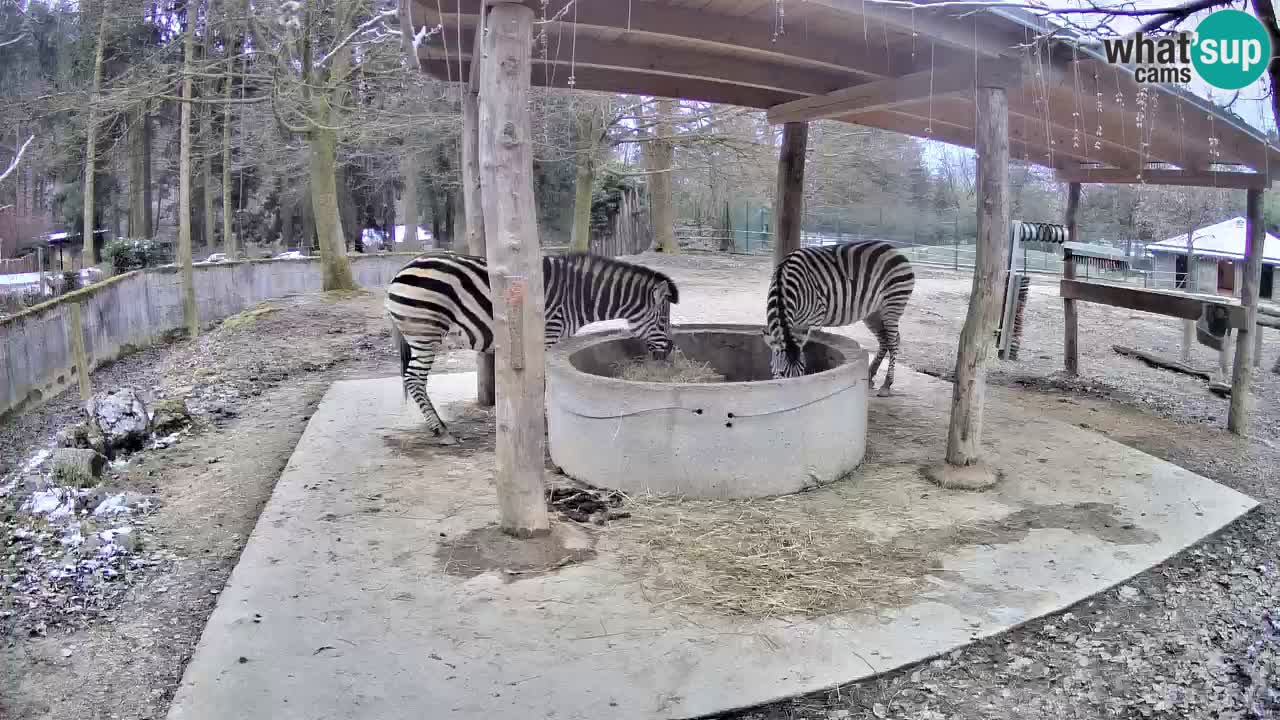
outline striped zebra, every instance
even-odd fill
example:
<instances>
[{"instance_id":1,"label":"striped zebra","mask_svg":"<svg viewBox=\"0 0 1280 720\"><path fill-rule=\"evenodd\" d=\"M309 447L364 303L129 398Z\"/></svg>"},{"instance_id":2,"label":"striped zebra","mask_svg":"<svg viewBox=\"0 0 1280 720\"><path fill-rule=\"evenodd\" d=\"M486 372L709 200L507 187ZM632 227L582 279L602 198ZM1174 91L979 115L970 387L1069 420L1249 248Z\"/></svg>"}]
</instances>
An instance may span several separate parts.
<instances>
[{"instance_id":1,"label":"striped zebra","mask_svg":"<svg viewBox=\"0 0 1280 720\"><path fill-rule=\"evenodd\" d=\"M899 341L899 320L914 287L914 274L908 259L885 241L858 241L797 249L786 255L775 269L767 297L767 323L764 333L771 348L771 370L775 378L800 376L806 373L803 349L813 328L851 325L861 320L877 337L880 348L869 368L869 379L873 388L876 372L887 353L889 359L884 383L878 395L890 396Z\"/></svg>"},{"instance_id":2,"label":"striped zebra","mask_svg":"<svg viewBox=\"0 0 1280 720\"><path fill-rule=\"evenodd\" d=\"M443 445L456 443L439 417L426 392L428 374L446 335L455 328L459 329L473 351L488 352L494 349L493 317L488 270L485 258L446 252L432 252L418 256L399 271L389 285L385 305L393 326L393 338L400 350L401 370L406 394L413 398L427 420L427 426ZM643 337L650 355L664 359L671 352L670 305L679 301L676 284L662 273L637 265L584 253L543 256L542 269L545 293L545 341L548 346L575 334L582 326L599 321L625 319L632 334Z\"/></svg>"}]
</instances>

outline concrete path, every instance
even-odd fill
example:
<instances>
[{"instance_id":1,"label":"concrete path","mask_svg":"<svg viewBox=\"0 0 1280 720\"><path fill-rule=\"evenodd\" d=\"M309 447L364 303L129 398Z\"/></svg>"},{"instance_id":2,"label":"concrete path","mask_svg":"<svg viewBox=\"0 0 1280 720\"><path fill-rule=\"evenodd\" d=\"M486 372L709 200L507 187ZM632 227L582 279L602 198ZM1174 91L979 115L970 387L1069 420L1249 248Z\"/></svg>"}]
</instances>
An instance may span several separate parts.
<instances>
[{"instance_id":1,"label":"concrete path","mask_svg":"<svg viewBox=\"0 0 1280 720\"><path fill-rule=\"evenodd\" d=\"M544 574L459 573L446 543L495 522L492 438L467 435L474 374L432 377L431 394L464 437L461 447L439 450L423 442L418 412L402 400L398 378L336 382L314 414L216 607L171 708L169 720L386 720L526 718L568 720L691 717L765 702L885 672L1054 612L1125 580L1227 524L1256 503L1202 477L1092 434L989 400L986 411L990 456L1006 477L996 489L982 493L944 492L901 470L941 458L950 385L900 368L895 398L873 399L867 464L853 481L867 493L905 492L921 518L987 518L992 537L951 548L911 606L791 622L724 617L672 604L652 606L603 540L594 558ZM589 545L592 531L567 533ZM1090 522L1099 511L1115 522Z\"/></svg>"}]
</instances>

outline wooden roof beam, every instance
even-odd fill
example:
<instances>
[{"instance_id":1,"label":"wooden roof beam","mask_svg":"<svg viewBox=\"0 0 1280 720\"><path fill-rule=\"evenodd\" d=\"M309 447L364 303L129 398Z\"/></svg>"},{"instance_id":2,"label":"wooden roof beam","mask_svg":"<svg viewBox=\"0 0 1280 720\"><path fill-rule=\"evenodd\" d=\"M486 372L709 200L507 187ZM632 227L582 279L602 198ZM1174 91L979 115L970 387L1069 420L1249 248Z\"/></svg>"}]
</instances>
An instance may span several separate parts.
<instances>
[{"instance_id":1,"label":"wooden roof beam","mask_svg":"<svg viewBox=\"0 0 1280 720\"><path fill-rule=\"evenodd\" d=\"M555 72L567 74L583 67L606 68L621 72L639 72L734 84L783 93L791 96L824 93L847 84L857 77L855 73L813 68L786 67L752 58L725 57L708 59L708 55L682 47L649 46L624 38L609 40L585 32L578 35L571 53L567 40L558 49L553 42L544 61L539 50L534 53L535 73L540 72L538 65L555 65ZM459 53L459 33L448 33L447 48L435 39L419 47L419 58L446 60L445 51L455 64ZM475 34L475 29L464 29L460 34L462 57L471 57Z\"/></svg>"},{"instance_id":2,"label":"wooden roof beam","mask_svg":"<svg viewBox=\"0 0 1280 720\"><path fill-rule=\"evenodd\" d=\"M629 33L657 35L688 42L694 51L699 46L722 45L754 53L771 60L796 65L824 66L830 69L856 73L870 79L890 76L912 67L911 54L875 45L849 42L848 38L821 35L815 31L782 34L774 38L770 24L739 17L709 13L700 9L649 2L580 2L558 22L545 25L535 24L535 33L545 28L550 38L561 31L566 39L571 37L574 25L613 29ZM413 18L416 25L442 23L451 35L456 35L460 13L463 26L475 26L483 0L440 0L438 13L435 0L410 0L413 4Z\"/></svg>"},{"instance_id":3,"label":"wooden roof beam","mask_svg":"<svg viewBox=\"0 0 1280 720\"><path fill-rule=\"evenodd\" d=\"M940 43L988 58L993 58L1007 55L1023 38L1010 36L979 24L980 13L973 12L966 17L949 16L923 8L910 8L873 3L862 0L808 0L809 2L841 13L859 15L870 20L876 20L887 26L908 34L916 33L920 36L930 38Z\"/></svg>"},{"instance_id":4,"label":"wooden roof beam","mask_svg":"<svg viewBox=\"0 0 1280 720\"><path fill-rule=\"evenodd\" d=\"M1106 168L1063 168L1056 171L1056 178L1063 182L1111 184L1140 184L1263 190L1270 188L1271 180L1266 174L1234 171L1194 171L1170 169L1144 169L1140 171Z\"/></svg>"},{"instance_id":5,"label":"wooden roof beam","mask_svg":"<svg viewBox=\"0 0 1280 720\"><path fill-rule=\"evenodd\" d=\"M981 68L954 66L938 70L926 70L895 78L888 78L786 103L769 109L768 121L775 124L818 120L882 110L917 101L962 93L971 95L977 87L1008 87L1017 83L1021 76L1021 65L1015 61L983 63Z\"/></svg>"}]
</instances>

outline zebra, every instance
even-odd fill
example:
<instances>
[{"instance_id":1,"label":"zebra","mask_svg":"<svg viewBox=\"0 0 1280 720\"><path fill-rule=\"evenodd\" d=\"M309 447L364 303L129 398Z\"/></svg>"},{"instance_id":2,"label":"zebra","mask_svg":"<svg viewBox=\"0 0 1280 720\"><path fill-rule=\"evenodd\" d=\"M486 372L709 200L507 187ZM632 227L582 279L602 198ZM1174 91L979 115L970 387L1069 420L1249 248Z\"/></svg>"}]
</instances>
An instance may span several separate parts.
<instances>
[{"instance_id":1,"label":"zebra","mask_svg":"<svg viewBox=\"0 0 1280 720\"><path fill-rule=\"evenodd\" d=\"M787 254L774 270L767 296L765 338L771 349L770 369L775 378L796 377L806 373L803 349L813 328L850 325L862 320L877 338L880 348L869 368L869 380L873 388L876 372L887 353L888 360L887 372L878 396L890 396L899 344L899 320L914 287L914 273L908 259L888 242L873 240L801 248Z\"/></svg>"},{"instance_id":2,"label":"zebra","mask_svg":"<svg viewBox=\"0 0 1280 720\"><path fill-rule=\"evenodd\" d=\"M494 349L493 315L486 259L479 257L440 251L421 254L397 272L390 283L384 305L391 321L393 341L398 345L405 395L412 397L426 418L428 428L442 445L455 443L426 393L428 375L445 335L458 327L473 351L488 352ZM573 334L588 323L619 319L627 320L632 334L643 337L649 354L664 360L673 348L670 331L670 305L679 301L677 285L667 276L646 267L586 253L543 256L542 269L545 294L545 343L549 346Z\"/></svg>"}]
</instances>

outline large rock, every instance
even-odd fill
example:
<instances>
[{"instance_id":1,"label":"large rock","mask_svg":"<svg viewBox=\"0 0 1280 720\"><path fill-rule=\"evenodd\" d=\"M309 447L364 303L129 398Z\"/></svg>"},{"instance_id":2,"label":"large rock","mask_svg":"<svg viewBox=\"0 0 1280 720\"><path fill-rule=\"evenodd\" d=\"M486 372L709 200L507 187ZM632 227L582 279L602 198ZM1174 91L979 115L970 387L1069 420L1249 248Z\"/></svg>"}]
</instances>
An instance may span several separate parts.
<instances>
[{"instance_id":1,"label":"large rock","mask_svg":"<svg viewBox=\"0 0 1280 720\"><path fill-rule=\"evenodd\" d=\"M56 448L52 456L52 470L54 479L58 484L79 487L90 487L96 484L107 464L107 458L92 449L70 448Z\"/></svg>"},{"instance_id":2,"label":"large rock","mask_svg":"<svg viewBox=\"0 0 1280 720\"><path fill-rule=\"evenodd\" d=\"M156 435L167 435L187 427L191 424L191 417L190 412L184 400L180 398L171 398L157 401L152 404L151 429Z\"/></svg>"},{"instance_id":3,"label":"large rock","mask_svg":"<svg viewBox=\"0 0 1280 720\"><path fill-rule=\"evenodd\" d=\"M90 448L90 425L86 422L80 422L66 427L58 431L56 435L56 443L58 447L65 448Z\"/></svg>"},{"instance_id":4,"label":"large rock","mask_svg":"<svg viewBox=\"0 0 1280 720\"><path fill-rule=\"evenodd\" d=\"M150 418L147 408L140 394L132 388L120 388L95 395L88 403L87 410L91 423L104 435L107 457L113 457L116 453L134 451L142 448L149 434Z\"/></svg>"}]
</instances>

